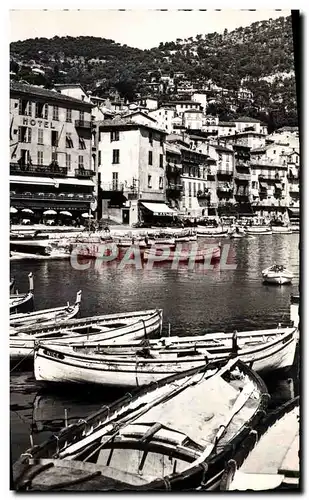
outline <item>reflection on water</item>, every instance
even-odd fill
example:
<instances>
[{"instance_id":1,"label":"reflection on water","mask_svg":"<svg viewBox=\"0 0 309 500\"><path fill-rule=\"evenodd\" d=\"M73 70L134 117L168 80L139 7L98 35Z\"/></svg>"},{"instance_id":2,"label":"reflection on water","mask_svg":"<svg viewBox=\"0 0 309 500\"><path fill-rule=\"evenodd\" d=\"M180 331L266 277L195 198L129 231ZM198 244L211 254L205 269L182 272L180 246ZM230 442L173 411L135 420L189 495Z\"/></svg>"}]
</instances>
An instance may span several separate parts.
<instances>
[{"instance_id":1,"label":"reflection on water","mask_svg":"<svg viewBox=\"0 0 309 500\"><path fill-rule=\"evenodd\" d=\"M226 331L273 327L280 323L284 324L289 322L290 293L298 293L299 277L299 239L297 234L279 235L270 235L249 236L238 240L222 240L223 244L229 243L237 266L236 270L224 270L217 264L212 271L203 272L203 265L190 270L184 263L176 270L171 270L171 263L163 263L151 269L135 270L133 266L127 266L120 271L115 263L96 269L93 263L89 269L82 271L73 269L68 261L12 261L11 266L11 276L15 276L19 291L28 290L27 275L31 270L34 274L36 309L55 307L74 300L78 289L83 291L81 312L83 316L139 309L159 307L164 309L165 332L170 322L172 335L196 335L211 331ZM34 437L34 442L39 444L50 432L54 432L64 423L64 410L68 410L68 418L81 418L96 410L110 398L115 396L115 392L109 395L106 389L95 389L82 395L62 394L62 389L52 394L43 390L35 381L32 373L13 372L11 380L11 437L13 461L30 445L29 437L30 431L40 430L40 434ZM261 271L275 262L286 265L295 275L291 286L273 287L262 285ZM293 372L289 381L284 380L270 387L275 406L288 398L290 393L298 393L297 376Z\"/></svg>"}]
</instances>

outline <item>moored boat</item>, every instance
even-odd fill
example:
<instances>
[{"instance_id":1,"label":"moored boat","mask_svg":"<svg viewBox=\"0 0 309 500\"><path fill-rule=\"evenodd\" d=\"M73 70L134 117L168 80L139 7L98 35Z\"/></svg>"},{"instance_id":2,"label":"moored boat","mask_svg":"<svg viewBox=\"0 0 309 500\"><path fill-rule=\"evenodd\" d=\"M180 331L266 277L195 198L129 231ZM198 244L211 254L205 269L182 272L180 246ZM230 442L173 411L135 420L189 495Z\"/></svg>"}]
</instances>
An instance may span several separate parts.
<instances>
[{"instance_id":1,"label":"moored boat","mask_svg":"<svg viewBox=\"0 0 309 500\"><path fill-rule=\"evenodd\" d=\"M82 292L78 291L76 296L76 300L74 305L70 306L69 303L65 306L36 311L27 313L18 313L10 315L10 328L18 328L26 326L35 325L37 326L40 325L48 326L53 325L55 326L62 322L66 321L75 317L78 313L80 309L80 305Z\"/></svg>"},{"instance_id":2,"label":"moored boat","mask_svg":"<svg viewBox=\"0 0 309 500\"><path fill-rule=\"evenodd\" d=\"M300 301L299 295L291 295L290 302L290 319L292 324L298 328L299 326L300 319L299 314L299 299Z\"/></svg>"},{"instance_id":3,"label":"moored boat","mask_svg":"<svg viewBox=\"0 0 309 500\"><path fill-rule=\"evenodd\" d=\"M214 248L209 247L205 248L200 247L183 248L172 250L168 252L164 250L153 248L146 250L143 255L143 259L146 261L163 262L171 262L175 263L182 262L191 262L202 263L208 260L220 260L221 252L221 247L217 246L212 247Z\"/></svg>"},{"instance_id":4,"label":"moored boat","mask_svg":"<svg viewBox=\"0 0 309 500\"><path fill-rule=\"evenodd\" d=\"M29 288L28 292L23 294L17 293L10 295L9 304L10 314L14 313L28 310L33 308L34 287L33 280L33 274L29 273L28 277L29 281Z\"/></svg>"},{"instance_id":5,"label":"moored boat","mask_svg":"<svg viewBox=\"0 0 309 500\"><path fill-rule=\"evenodd\" d=\"M245 228L245 233L251 235L249 234L255 235L266 234L271 235L272 233L272 231L270 227L265 225L257 226L252 225L254 226L249 226Z\"/></svg>"},{"instance_id":6,"label":"moored boat","mask_svg":"<svg viewBox=\"0 0 309 500\"><path fill-rule=\"evenodd\" d=\"M35 348L34 370L36 379L40 381L69 383L92 384L98 384L110 386L124 386L133 387L146 385L159 380L171 374L176 373L199 366L206 359L214 361L228 360L232 356L237 356L257 372L264 374L280 369L290 367L293 363L296 345L296 328L288 328L279 330L267 330L257 333L244 332L239 338L234 334L225 339L219 334L204 336L202 340L195 340L189 337L176 339L170 338L147 341L148 347L127 345L111 346L87 343L68 346L44 345Z\"/></svg>"},{"instance_id":7,"label":"moored boat","mask_svg":"<svg viewBox=\"0 0 309 500\"><path fill-rule=\"evenodd\" d=\"M285 267L281 265L275 265L277 264L274 265L269 267L263 270L262 273L263 280L265 283L282 285L283 284L290 284L293 278L293 273L291 272Z\"/></svg>"},{"instance_id":8,"label":"moored boat","mask_svg":"<svg viewBox=\"0 0 309 500\"><path fill-rule=\"evenodd\" d=\"M76 341L84 342L91 341L103 343L105 342L112 343L127 340L131 340L146 337L151 333L161 329L163 312L160 308L150 310L138 311L116 314L102 315L78 319L71 319L57 326L38 326L34 328L33 326L14 328L10 330L10 356L11 360L21 359L27 356L32 358L36 341L52 343L60 343L69 344Z\"/></svg>"},{"instance_id":9,"label":"moored boat","mask_svg":"<svg viewBox=\"0 0 309 500\"><path fill-rule=\"evenodd\" d=\"M289 401L263 419L244 441L242 448L228 464L220 485L220 490L231 491L258 491L281 490L299 490L300 472L299 439L299 397ZM241 465L237 468L237 463Z\"/></svg>"},{"instance_id":10,"label":"moored boat","mask_svg":"<svg viewBox=\"0 0 309 500\"><path fill-rule=\"evenodd\" d=\"M215 489L220 482L227 461L233 457L237 448L248 435L251 429L259 423L267 406L269 398L265 384L251 369L235 358L225 364L204 362L202 366L164 379L106 406L90 417L67 427L44 443L27 450L13 466L13 481L15 490L82 490L93 491L116 490L182 490L195 489L201 485L208 490Z\"/></svg>"}]
</instances>

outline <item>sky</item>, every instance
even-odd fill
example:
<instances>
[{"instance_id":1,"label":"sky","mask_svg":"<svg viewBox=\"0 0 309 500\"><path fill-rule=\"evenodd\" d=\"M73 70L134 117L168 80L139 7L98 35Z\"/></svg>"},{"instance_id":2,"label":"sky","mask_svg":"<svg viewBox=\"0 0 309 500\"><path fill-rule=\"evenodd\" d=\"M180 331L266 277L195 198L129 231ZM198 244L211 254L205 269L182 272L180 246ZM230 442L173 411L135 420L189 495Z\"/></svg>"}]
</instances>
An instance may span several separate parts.
<instances>
[{"instance_id":1,"label":"sky","mask_svg":"<svg viewBox=\"0 0 309 500\"><path fill-rule=\"evenodd\" d=\"M55 36L95 36L114 40L119 43L138 48L145 49L157 46L160 42L173 41L179 38L194 37L198 34L204 34L214 32L223 32L225 28L229 31L241 26L245 27L256 21L260 21L290 15L290 10L229 10L225 9L220 11L212 10L203 11L199 10L186 11L174 10L163 11L157 10L104 10L100 9L88 10L41 10L35 9L19 10L10 10L10 41L24 40L28 38L42 37L51 38Z\"/></svg>"}]
</instances>

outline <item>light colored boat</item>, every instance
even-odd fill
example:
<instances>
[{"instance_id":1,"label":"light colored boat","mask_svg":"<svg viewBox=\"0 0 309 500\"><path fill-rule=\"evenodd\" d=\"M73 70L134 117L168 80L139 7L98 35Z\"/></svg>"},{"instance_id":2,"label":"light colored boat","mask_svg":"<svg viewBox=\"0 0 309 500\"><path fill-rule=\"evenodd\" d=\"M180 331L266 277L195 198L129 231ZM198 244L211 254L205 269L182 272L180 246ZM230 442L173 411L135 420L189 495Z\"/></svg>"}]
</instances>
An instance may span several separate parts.
<instances>
[{"instance_id":1,"label":"light colored boat","mask_svg":"<svg viewBox=\"0 0 309 500\"><path fill-rule=\"evenodd\" d=\"M181 262L197 262L195 263L204 262L208 259L213 260L220 260L221 252L221 247L205 248L194 248L182 249L178 250L176 246L176 249L171 251L168 253L158 251L155 247L144 251L143 258L145 261L164 262L172 262L176 263ZM163 258L158 259L159 256Z\"/></svg>"},{"instance_id":2,"label":"light colored boat","mask_svg":"<svg viewBox=\"0 0 309 500\"><path fill-rule=\"evenodd\" d=\"M227 462L235 453L235 448L240 445L254 427L259 423L268 403L269 396L263 380L235 357L227 363L203 364L199 368L171 376L106 406L88 418L67 427L44 443L27 450L13 466L13 480L15 490L85 490L89 491L118 490L144 491L159 490L184 490L195 489L202 483L205 489L212 490L219 484Z\"/></svg>"},{"instance_id":3,"label":"light colored boat","mask_svg":"<svg viewBox=\"0 0 309 500\"><path fill-rule=\"evenodd\" d=\"M128 248L133 246L141 248L146 248L147 245L146 244L145 240L137 238L131 237L133 238L122 238L118 240L115 240L115 243L116 241L118 247L123 248Z\"/></svg>"},{"instance_id":4,"label":"light colored boat","mask_svg":"<svg viewBox=\"0 0 309 500\"><path fill-rule=\"evenodd\" d=\"M264 234L262 235L266 234L271 235L272 233L272 229L268 226L264 225L266 226L260 225L262 226L249 226L245 228L246 235L247 234L257 235Z\"/></svg>"},{"instance_id":5,"label":"light colored boat","mask_svg":"<svg viewBox=\"0 0 309 500\"><path fill-rule=\"evenodd\" d=\"M285 225L280 226L272 225L271 227L273 235L274 234L291 234L292 232L292 230L290 226L283 226Z\"/></svg>"},{"instance_id":6,"label":"light colored boat","mask_svg":"<svg viewBox=\"0 0 309 500\"><path fill-rule=\"evenodd\" d=\"M299 419L299 396L284 405L267 416L245 440L242 447L248 455L238 469L236 464L240 462L240 451L237 452L235 458L229 461L227 468L223 476L220 486L220 490L239 491L251 491L288 490L298 490L300 478L300 465L299 442L300 438Z\"/></svg>"},{"instance_id":7,"label":"light colored boat","mask_svg":"<svg viewBox=\"0 0 309 500\"><path fill-rule=\"evenodd\" d=\"M10 314L18 312L22 310L29 310L29 308L33 307L33 299L34 295L33 291L34 289L33 278L33 274L31 273L30 272L28 276L29 280L29 290L27 293L21 294L18 293L12 294L10 296L9 302Z\"/></svg>"},{"instance_id":8,"label":"light colored boat","mask_svg":"<svg viewBox=\"0 0 309 500\"><path fill-rule=\"evenodd\" d=\"M41 326L34 328L33 326L16 328L10 330L10 356L11 360L21 359L27 356L33 357L34 348L37 341L41 342L68 344L75 342L85 342L90 341L101 343L108 342L106 343L122 342L126 340L132 340L146 337L151 333L161 329L163 313L161 309L151 310L137 311L124 313L104 315L78 319L73 319L65 322L58 326L51 326L47 327Z\"/></svg>"},{"instance_id":9,"label":"light colored boat","mask_svg":"<svg viewBox=\"0 0 309 500\"><path fill-rule=\"evenodd\" d=\"M33 325L55 326L62 322L66 321L75 317L78 313L80 309L80 305L82 292L78 290L75 303L71 307L68 302L68 304L64 306L55 308L48 309L25 313L19 313L10 315L10 328L18 328Z\"/></svg>"},{"instance_id":10,"label":"light colored boat","mask_svg":"<svg viewBox=\"0 0 309 500\"><path fill-rule=\"evenodd\" d=\"M273 265L262 271L262 273L263 279L265 283L282 285L283 284L290 284L293 278L293 273L288 270L288 269L281 265Z\"/></svg>"},{"instance_id":11,"label":"light colored boat","mask_svg":"<svg viewBox=\"0 0 309 500\"><path fill-rule=\"evenodd\" d=\"M124 345L118 348L90 344L84 345L80 344L69 346L52 346L46 343L43 347L38 346L35 351L34 366L35 377L38 381L100 384L111 386L124 386L133 387L147 385L174 373L179 373L185 370L197 367L207 359L213 361L227 360L232 355L237 356L256 371L265 374L277 369L290 367L293 363L296 345L296 328L287 328L279 332L275 330L265 331L266 335L260 334L243 336L238 339L233 337L222 341L216 340L220 334L198 341L188 337L184 343L178 337L178 341L164 346L153 341L150 348L133 348Z\"/></svg>"},{"instance_id":12,"label":"light colored boat","mask_svg":"<svg viewBox=\"0 0 309 500\"><path fill-rule=\"evenodd\" d=\"M197 236L200 237L214 237L227 236L228 234L228 228L224 229L223 227L219 226L220 227L202 226L197 226Z\"/></svg>"}]
</instances>

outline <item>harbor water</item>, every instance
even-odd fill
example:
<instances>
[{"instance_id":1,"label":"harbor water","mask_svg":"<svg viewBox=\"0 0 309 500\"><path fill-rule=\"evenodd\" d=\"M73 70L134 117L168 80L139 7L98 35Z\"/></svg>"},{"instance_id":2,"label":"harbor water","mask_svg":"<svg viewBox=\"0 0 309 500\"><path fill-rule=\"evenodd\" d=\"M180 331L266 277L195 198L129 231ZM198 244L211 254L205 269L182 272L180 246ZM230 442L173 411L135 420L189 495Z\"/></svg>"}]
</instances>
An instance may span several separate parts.
<instances>
[{"instance_id":1,"label":"harbor water","mask_svg":"<svg viewBox=\"0 0 309 500\"><path fill-rule=\"evenodd\" d=\"M27 275L31 270L34 275L35 309L63 306L67 301L74 302L77 291L82 290L81 315L86 316L154 308L162 308L164 312L163 334L180 335L200 335L208 332L223 331L228 332L276 327L280 322L282 326L289 324L290 294L299 292L299 234L250 235L238 240L222 239L222 245L230 244L230 254L236 269L226 269L218 263L213 269L204 270L202 265L191 269L184 263L173 269L170 262L157 264L151 269L136 269L134 265L119 266L115 261L110 265L96 266L92 262L88 269L75 269L69 260L20 260L11 262L11 277L15 277L19 291L26 291L28 287ZM11 397L10 404L12 461L16 460L33 442L37 445L51 434L57 432L66 422L70 423L86 416L124 393L103 387L71 388L61 387L54 389L36 382L32 371L24 371L22 365L15 369L11 366ZM272 397L270 406L275 407L298 394L298 360L296 356L294 367L287 373L274 376L266 382ZM294 278L291 285L277 286L262 285L261 271L274 263L285 265L293 272Z\"/></svg>"}]
</instances>

